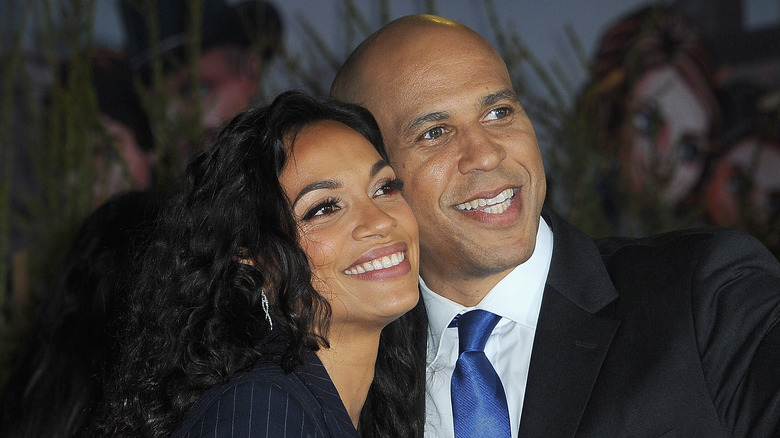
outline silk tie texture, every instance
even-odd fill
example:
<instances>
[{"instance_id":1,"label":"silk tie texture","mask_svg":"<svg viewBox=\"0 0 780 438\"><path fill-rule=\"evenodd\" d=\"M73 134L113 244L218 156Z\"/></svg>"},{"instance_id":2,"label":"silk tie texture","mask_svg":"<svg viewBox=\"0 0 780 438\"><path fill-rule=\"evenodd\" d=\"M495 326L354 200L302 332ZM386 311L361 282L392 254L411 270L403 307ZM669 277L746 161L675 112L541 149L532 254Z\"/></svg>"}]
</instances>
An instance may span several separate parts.
<instances>
[{"instance_id":1,"label":"silk tie texture","mask_svg":"<svg viewBox=\"0 0 780 438\"><path fill-rule=\"evenodd\" d=\"M501 380L483 350L491 333L501 317L485 310L477 309L462 314L456 317L450 326L456 325L458 329L459 343L459 354L451 381L451 393L454 427L454 437L459 438L511 438L510 423L506 398Z\"/></svg>"}]
</instances>

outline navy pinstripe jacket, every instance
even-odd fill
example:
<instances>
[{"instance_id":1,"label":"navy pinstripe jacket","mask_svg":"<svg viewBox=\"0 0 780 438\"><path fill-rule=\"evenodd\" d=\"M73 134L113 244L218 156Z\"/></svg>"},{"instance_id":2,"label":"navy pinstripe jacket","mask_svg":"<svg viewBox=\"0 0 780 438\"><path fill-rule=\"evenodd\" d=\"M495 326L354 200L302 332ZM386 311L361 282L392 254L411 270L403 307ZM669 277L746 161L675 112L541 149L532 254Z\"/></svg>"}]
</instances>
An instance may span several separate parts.
<instances>
[{"instance_id":1,"label":"navy pinstripe jacket","mask_svg":"<svg viewBox=\"0 0 780 438\"><path fill-rule=\"evenodd\" d=\"M216 387L205 393L189 411L185 420L174 434L174 438L283 437L290 438L359 437L325 368L314 353L307 353L302 364L291 373L285 374L281 368L272 364L263 364L221 386Z\"/></svg>"}]
</instances>

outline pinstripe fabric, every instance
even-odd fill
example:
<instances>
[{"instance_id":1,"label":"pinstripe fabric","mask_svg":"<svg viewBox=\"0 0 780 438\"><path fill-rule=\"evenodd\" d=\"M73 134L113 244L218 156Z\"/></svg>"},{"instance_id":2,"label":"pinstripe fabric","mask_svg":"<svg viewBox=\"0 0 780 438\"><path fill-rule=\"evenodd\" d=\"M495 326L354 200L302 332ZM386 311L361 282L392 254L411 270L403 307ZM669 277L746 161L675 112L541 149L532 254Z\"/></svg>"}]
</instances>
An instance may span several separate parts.
<instances>
[{"instance_id":1,"label":"pinstripe fabric","mask_svg":"<svg viewBox=\"0 0 780 438\"><path fill-rule=\"evenodd\" d=\"M223 385L208 391L194 406L173 436L177 438L204 438L273 437L298 438L359 437L336 390L325 369L315 354L311 353L306 356L303 364L290 374L284 374L279 367L269 364L261 365Z\"/></svg>"}]
</instances>

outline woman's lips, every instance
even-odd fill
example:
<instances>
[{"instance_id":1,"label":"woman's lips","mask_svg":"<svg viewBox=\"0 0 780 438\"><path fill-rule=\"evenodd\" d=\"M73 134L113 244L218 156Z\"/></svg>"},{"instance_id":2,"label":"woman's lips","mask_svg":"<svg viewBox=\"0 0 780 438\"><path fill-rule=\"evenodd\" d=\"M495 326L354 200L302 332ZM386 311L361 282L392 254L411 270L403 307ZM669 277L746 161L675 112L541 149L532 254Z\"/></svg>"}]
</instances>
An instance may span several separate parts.
<instances>
[{"instance_id":1,"label":"woman's lips","mask_svg":"<svg viewBox=\"0 0 780 438\"><path fill-rule=\"evenodd\" d=\"M348 268L343 271L345 275L355 275L392 268L401 264L406 260L406 254L407 246L406 242L401 241L395 243L371 250L365 253Z\"/></svg>"},{"instance_id":2,"label":"woman's lips","mask_svg":"<svg viewBox=\"0 0 780 438\"><path fill-rule=\"evenodd\" d=\"M350 275L362 274L362 273L391 268L400 264L405 260L405 255L403 251L399 252L377 258L352 267L344 271L345 274Z\"/></svg>"}]
</instances>

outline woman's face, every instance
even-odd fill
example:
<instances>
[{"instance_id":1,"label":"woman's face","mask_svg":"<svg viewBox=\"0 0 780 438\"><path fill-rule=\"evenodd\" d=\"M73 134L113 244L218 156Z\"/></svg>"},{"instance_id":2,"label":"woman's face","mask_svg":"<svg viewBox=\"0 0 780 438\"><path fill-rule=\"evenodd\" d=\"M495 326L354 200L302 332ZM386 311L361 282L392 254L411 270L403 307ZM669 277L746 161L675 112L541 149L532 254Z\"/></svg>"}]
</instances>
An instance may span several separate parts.
<instances>
[{"instance_id":1,"label":"woman's face","mask_svg":"<svg viewBox=\"0 0 780 438\"><path fill-rule=\"evenodd\" d=\"M701 178L707 156L710 150L708 135L712 121L702 102L673 67L665 66L646 72L636 84L629 99L627 128L624 132L625 140L621 155L623 169L628 171L633 191L657 193L661 199L673 203L680 201L689 193Z\"/></svg>"},{"instance_id":2,"label":"woman's face","mask_svg":"<svg viewBox=\"0 0 780 438\"><path fill-rule=\"evenodd\" d=\"M314 288L331 303L333 328L350 324L360 328L381 328L413 307L418 299L418 230L415 218L401 195L394 171L362 135L343 124L333 121L320 121L305 127L295 139L291 154L280 176L280 182L291 203L300 231L300 243L307 254L312 268Z\"/></svg>"},{"instance_id":3,"label":"woman's face","mask_svg":"<svg viewBox=\"0 0 780 438\"><path fill-rule=\"evenodd\" d=\"M737 144L715 164L712 177L708 182L706 196L708 216L715 225L745 227L749 225L767 225L771 217L780 213L780 154L780 144L763 142L757 138L748 137Z\"/></svg>"}]
</instances>

